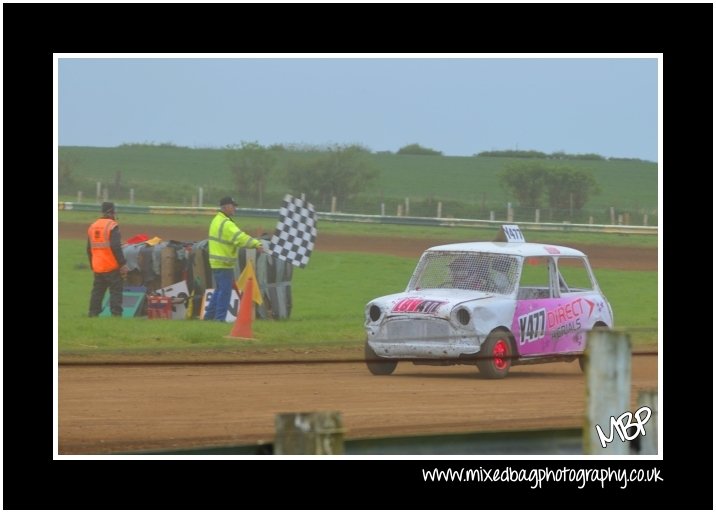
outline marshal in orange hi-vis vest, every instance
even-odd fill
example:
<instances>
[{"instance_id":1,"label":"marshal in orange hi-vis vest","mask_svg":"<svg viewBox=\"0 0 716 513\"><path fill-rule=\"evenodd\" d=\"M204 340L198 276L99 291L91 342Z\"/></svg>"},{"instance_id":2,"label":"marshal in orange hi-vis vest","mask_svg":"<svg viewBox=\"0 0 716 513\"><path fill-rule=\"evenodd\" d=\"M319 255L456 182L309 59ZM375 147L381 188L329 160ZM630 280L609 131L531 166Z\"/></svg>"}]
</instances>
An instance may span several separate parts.
<instances>
[{"instance_id":1,"label":"marshal in orange hi-vis vest","mask_svg":"<svg viewBox=\"0 0 716 513\"><path fill-rule=\"evenodd\" d=\"M111 219L105 218L100 218L88 228L88 234L92 258L92 270L97 273L104 273L114 271L120 267L114 255L110 246L110 232L117 226L117 222Z\"/></svg>"}]
</instances>

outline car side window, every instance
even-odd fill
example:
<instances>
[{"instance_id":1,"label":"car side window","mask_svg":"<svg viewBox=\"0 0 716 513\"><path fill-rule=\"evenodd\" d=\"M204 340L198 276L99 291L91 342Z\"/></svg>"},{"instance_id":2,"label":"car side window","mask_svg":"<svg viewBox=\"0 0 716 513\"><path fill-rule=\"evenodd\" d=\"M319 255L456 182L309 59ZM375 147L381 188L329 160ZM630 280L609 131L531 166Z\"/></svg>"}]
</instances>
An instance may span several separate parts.
<instances>
[{"instance_id":1,"label":"car side window","mask_svg":"<svg viewBox=\"0 0 716 513\"><path fill-rule=\"evenodd\" d=\"M580 257L560 257L557 262L559 281L560 294L594 291L594 285L588 265L585 259Z\"/></svg>"},{"instance_id":2,"label":"car side window","mask_svg":"<svg viewBox=\"0 0 716 513\"><path fill-rule=\"evenodd\" d=\"M536 299L545 299L553 296L550 290L550 259L547 257L528 257L524 259L519 287L518 298L527 300Z\"/></svg>"}]
</instances>

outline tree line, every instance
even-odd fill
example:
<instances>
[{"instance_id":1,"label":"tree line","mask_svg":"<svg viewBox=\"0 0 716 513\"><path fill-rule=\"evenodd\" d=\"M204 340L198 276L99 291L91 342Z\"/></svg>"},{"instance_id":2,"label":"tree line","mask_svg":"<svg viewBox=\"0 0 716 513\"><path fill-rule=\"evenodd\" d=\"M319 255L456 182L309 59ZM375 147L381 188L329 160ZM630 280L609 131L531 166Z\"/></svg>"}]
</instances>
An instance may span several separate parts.
<instances>
[{"instance_id":1,"label":"tree line","mask_svg":"<svg viewBox=\"0 0 716 513\"><path fill-rule=\"evenodd\" d=\"M597 182L591 172L584 170L577 170L564 166L553 168L549 168L537 163L507 165L500 173L499 178L500 184L509 191L517 200L521 207L537 209L541 207L546 198L548 208L578 211L582 209L589 199L591 194L596 194L600 192Z\"/></svg>"},{"instance_id":2,"label":"tree line","mask_svg":"<svg viewBox=\"0 0 716 513\"><path fill-rule=\"evenodd\" d=\"M275 175L287 185L291 193L295 195L305 194L309 200L323 207L329 206L334 196L338 207L362 191L378 177L379 171L366 159L371 151L359 145L333 145L326 148L322 153L306 158L291 158L286 163L284 169L279 169L274 149L265 147L255 142L244 142L227 148L226 157L237 192L240 196L258 199L259 207L262 207L266 185L270 176Z\"/></svg>"}]
</instances>

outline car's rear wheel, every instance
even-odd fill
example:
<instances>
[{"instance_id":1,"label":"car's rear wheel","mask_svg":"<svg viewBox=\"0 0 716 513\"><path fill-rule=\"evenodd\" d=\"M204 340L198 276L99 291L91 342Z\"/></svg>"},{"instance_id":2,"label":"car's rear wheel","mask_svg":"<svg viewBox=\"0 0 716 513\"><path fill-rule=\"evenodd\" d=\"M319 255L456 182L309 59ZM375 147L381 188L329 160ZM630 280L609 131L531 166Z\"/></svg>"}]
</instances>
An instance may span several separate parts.
<instances>
[{"instance_id":1,"label":"car's rear wheel","mask_svg":"<svg viewBox=\"0 0 716 513\"><path fill-rule=\"evenodd\" d=\"M511 341L508 332L501 330L495 330L482 345L480 352L478 354L477 366L481 374L490 379L501 379L507 376L511 367L513 354Z\"/></svg>"},{"instance_id":2,"label":"car's rear wheel","mask_svg":"<svg viewBox=\"0 0 716 513\"><path fill-rule=\"evenodd\" d=\"M374 375L390 375L396 369L398 361L390 360L381 357L376 354L369 345L366 340L364 354L365 352L365 362L370 372Z\"/></svg>"}]
</instances>

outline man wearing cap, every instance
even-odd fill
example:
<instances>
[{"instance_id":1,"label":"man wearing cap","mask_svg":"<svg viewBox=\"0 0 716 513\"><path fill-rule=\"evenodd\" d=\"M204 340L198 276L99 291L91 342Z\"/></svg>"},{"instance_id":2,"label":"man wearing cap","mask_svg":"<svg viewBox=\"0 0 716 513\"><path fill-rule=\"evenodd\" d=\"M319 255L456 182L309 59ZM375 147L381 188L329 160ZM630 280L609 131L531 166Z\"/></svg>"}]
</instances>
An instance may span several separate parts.
<instances>
[{"instance_id":1,"label":"man wearing cap","mask_svg":"<svg viewBox=\"0 0 716 513\"><path fill-rule=\"evenodd\" d=\"M87 252L91 268L94 273L94 280L90 298L89 313L90 318L98 316L102 309L101 303L107 289L109 289L109 305L112 316L121 316L123 311L122 305L123 279L128 271L121 245L121 236L116 218L114 202L105 202L101 204L102 217L95 221L88 229Z\"/></svg>"},{"instance_id":2,"label":"man wearing cap","mask_svg":"<svg viewBox=\"0 0 716 513\"><path fill-rule=\"evenodd\" d=\"M220 200L220 210L210 224L208 241L209 263L211 268L215 286L214 292L205 311L204 320L210 320L225 321L231 297L231 293L234 280L234 267L236 263L239 247L255 248L260 254L263 250L261 241L250 236L239 228L232 217L235 213L237 204L231 197L225 197Z\"/></svg>"}]
</instances>

